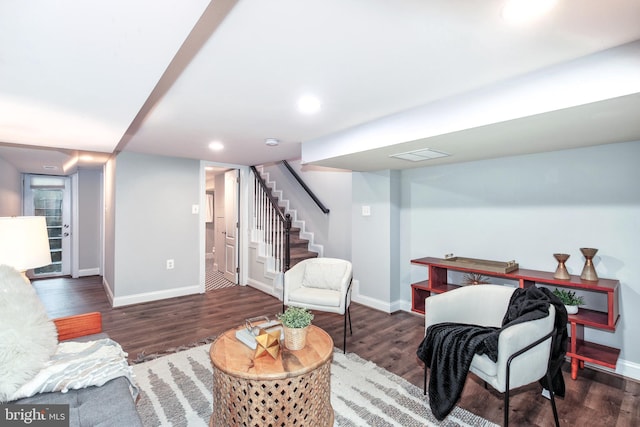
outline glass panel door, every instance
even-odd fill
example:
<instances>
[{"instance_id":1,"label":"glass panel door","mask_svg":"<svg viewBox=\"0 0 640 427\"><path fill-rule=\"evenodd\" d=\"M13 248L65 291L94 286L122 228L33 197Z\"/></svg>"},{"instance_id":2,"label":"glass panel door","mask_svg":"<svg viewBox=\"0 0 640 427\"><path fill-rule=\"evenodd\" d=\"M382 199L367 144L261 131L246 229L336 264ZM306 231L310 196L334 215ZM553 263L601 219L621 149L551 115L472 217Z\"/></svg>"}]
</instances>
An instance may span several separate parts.
<instances>
[{"instance_id":1,"label":"glass panel door","mask_svg":"<svg viewBox=\"0 0 640 427\"><path fill-rule=\"evenodd\" d=\"M48 176L26 175L25 180L24 215L45 216L47 225L52 264L32 270L34 277L68 275L70 271L69 253L70 241L70 226L69 181L67 177Z\"/></svg>"}]
</instances>

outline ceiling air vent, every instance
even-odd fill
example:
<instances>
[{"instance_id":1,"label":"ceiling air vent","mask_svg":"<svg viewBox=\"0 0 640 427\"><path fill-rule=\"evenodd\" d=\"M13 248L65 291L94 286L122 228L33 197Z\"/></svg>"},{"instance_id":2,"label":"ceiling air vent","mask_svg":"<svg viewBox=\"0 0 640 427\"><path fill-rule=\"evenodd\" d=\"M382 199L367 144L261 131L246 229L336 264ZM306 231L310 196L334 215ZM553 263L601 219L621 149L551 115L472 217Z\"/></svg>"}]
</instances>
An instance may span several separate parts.
<instances>
[{"instance_id":1,"label":"ceiling air vent","mask_svg":"<svg viewBox=\"0 0 640 427\"><path fill-rule=\"evenodd\" d=\"M44 165L42 166L44 170L52 171L54 170L58 170L58 167L54 165Z\"/></svg>"},{"instance_id":2,"label":"ceiling air vent","mask_svg":"<svg viewBox=\"0 0 640 427\"><path fill-rule=\"evenodd\" d=\"M450 154L430 149L422 149L401 153L393 154L388 157L392 157L404 160L412 161L416 162L421 161L450 156Z\"/></svg>"}]
</instances>

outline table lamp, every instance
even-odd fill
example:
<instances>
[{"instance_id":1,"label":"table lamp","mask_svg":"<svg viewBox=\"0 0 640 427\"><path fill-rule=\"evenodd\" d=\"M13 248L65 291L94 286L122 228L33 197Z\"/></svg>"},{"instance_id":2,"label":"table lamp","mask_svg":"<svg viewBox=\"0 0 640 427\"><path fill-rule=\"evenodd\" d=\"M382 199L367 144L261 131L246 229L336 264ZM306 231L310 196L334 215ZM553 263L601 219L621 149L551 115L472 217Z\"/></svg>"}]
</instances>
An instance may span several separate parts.
<instances>
[{"instance_id":1,"label":"table lamp","mask_svg":"<svg viewBox=\"0 0 640 427\"><path fill-rule=\"evenodd\" d=\"M19 216L15 217L0 217L0 265L7 265L13 267L22 274L26 282L31 283L26 275L26 270L44 266L51 264L51 256L46 221L45 217L39 216Z\"/></svg>"}]
</instances>

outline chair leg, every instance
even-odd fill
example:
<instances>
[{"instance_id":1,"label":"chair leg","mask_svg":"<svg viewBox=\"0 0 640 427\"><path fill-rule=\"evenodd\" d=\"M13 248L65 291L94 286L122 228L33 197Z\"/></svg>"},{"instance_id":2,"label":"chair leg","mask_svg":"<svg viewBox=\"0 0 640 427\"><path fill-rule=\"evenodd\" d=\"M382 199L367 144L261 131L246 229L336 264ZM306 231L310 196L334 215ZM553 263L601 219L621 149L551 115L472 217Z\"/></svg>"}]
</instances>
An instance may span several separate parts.
<instances>
[{"instance_id":1,"label":"chair leg","mask_svg":"<svg viewBox=\"0 0 640 427\"><path fill-rule=\"evenodd\" d=\"M508 385L504 393L504 420L503 425L504 427L508 427L509 406L509 388Z\"/></svg>"},{"instance_id":2,"label":"chair leg","mask_svg":"<svg viewBox=\"0 0 640 427\"><path fill-rule=\"evenodd\" d=\"M425 362L424 373L423 391L423 395L426 395L427 393L427 367Z\"/></svg>"},{"instance_id":3,"label":"chair leg","mask_svg":"<svg viewBox=\"0 0 640 427\"><path fill-rule=\"evenodd\" d=\"M550 400L552 407L554 418L555 423L556 427L560 427L556 404L555 401L555 394L553 388L552 379L549 371L548 370L546 376L547 380L547 384L550 396Z\"/></svg>"},{"instance_id":4,"label":"chair leg","mask_svg":"<svg viewBox=\"0 0 640 427\"><path fill-rule=\"evenodd\" d=\"M343 351L345 355L346 353L346 330L347 322L348 310L347 310L344 315L344 320L343 339Z\"/></svg>"},{"instance_id":5,"label":"chair leg","mask_svg":"<svg viewBox=\"0 0 640 427\"><path fill-rule=\"evenodd\" d=\"M346 335L347 317L348 319L350 331L350 335L352 335L352 326L351 321L350 310L348 306L345 312L344 319L343 342L343 351L345 355L346 353Z\"/></svg>"}]
</instances>

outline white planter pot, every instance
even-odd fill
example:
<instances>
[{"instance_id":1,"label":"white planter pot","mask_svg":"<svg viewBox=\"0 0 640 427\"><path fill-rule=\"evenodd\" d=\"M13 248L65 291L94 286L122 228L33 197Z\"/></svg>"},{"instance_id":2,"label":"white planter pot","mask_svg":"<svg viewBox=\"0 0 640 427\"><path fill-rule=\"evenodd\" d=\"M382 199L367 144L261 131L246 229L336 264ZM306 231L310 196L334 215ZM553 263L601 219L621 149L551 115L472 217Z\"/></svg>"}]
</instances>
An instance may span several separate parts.
<instances>
[{"instance_id":1,"label":"white planter pot","mask_svg":"<svg viewBox=\"0 0 640 427\"><path fill-rule=\"evenodd\" d=\"M578 311L578 306L576 305L571 306L567 305L565 305L565 307L567 311L568 314L576 314Z\"/></svg>"}]
</instances>

